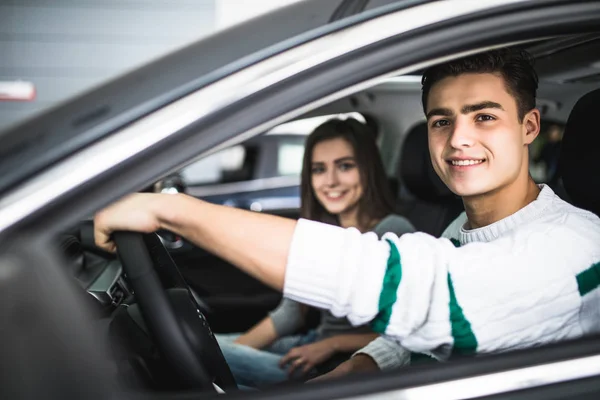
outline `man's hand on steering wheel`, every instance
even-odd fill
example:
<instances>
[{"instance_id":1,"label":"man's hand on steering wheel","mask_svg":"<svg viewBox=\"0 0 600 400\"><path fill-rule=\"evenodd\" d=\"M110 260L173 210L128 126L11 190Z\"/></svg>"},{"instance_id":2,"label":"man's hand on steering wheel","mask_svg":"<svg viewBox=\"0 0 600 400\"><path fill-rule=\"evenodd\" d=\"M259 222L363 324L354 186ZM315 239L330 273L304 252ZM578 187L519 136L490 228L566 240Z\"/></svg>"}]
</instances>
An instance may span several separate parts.
<instances>
[{"instance_id":1,"label":"man's hand on steering wheel","mask_svg":"<svg viewBox=\"0 0 600 400\"><path fill-rule=\"evenodd\" d=\"M95 244L104 250L115 253L116 247L112 237L113 231L132 231L146 233L154 232L160 229L160 224L154 209L159 206L157 201L162 197L171 195L160 195L144 193L137 193L126 196L117 202L100 211L95 215L94 228Z\"/></svg>"}]
</instances>

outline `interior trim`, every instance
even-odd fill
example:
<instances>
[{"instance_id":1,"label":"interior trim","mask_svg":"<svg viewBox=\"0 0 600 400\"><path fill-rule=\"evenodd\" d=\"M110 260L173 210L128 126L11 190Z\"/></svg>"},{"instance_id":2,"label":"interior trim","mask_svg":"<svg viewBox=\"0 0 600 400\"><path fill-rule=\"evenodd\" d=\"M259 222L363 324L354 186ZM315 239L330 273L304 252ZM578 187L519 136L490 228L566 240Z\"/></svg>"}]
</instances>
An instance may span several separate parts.
<instances>
[{"instance_id":1,"label":"interior trim","mask_svg":"<svg viewBox=\"0 0 600 400\"><path fill-rule=\"evenodd\" d=\"M600 354L587 357L506 371L481 375L474 377L458 379L446 382L425 385L411 388L396 390L370 395L361 395L360 398L364 400L375 399L382 399L382 395L399 400L427 400L431 399L446 400L468 399L531 388L558 383L600 375Z\"/></svg>"},{"instance_id":2,"label":"interior trim","mask_svg":"<svg viewBox=\"0 0 600 400\"><path fill-rule=\"evenodd\" d=\"M232 194L242 192L250 192L262 190L266 190L300 186L300 176L280 176L278 177L264 178L237 182L217 184L212 184L204 186L188 186L185 191L188 194L197 197L211 196Z\"/></svg>"}]
</instances>

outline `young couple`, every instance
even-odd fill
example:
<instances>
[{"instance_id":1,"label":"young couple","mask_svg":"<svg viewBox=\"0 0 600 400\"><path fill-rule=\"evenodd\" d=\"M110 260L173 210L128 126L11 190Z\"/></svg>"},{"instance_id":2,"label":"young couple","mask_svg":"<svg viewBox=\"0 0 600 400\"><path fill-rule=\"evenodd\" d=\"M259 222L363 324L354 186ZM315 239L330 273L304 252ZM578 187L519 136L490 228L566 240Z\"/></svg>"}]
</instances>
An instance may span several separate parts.
<instances>
[{"instance_id":1,"label":"young couple","mask_svg":"<svg viewBox=\"0 0 600 400\"><path fill-rule=\"evenodd\" d=\"M443 361L455 354L494 353L575 338L600 330L597 308L600 302L599 285L585 281L600 260L600 218L563 201L546 185L537 185L528 174L528 147L540 130L540 113L535 107L537 77L528 54L516 49L499 49L430 67L423 75L422 102L427 121L429 146L433 167L444 183L462 199L466 211L453 222L440 239L423 233L377 235L303 219L296 221L214 205L183 195L133 194L97 213L95 220L95 243L110 251L116 250L110 236L115 229L148 232L167 228L225 259L298 302L330 311L336 317L346 317L354 327L369 323L374 330L385 335L385 342L414 353L422 353Z\"/></svg>"}]
</instances>

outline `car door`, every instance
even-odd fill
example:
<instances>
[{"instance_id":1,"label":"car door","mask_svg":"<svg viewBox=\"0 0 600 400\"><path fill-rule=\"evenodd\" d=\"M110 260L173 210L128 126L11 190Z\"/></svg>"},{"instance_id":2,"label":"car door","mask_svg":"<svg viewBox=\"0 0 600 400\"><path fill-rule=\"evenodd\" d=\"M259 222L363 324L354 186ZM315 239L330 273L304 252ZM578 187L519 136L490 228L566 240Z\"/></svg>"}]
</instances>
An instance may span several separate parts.
<instances>
[{"instance_id":1,"label":"car door","mask_svg":"<svg viewBox=\"0 0 600 400\"><path fill-rule=\"evenodd\" d=\"M111 398L118 388L111 371L113 367L109 358L110 350L106 342L107 325L102 321L98 321L89 297L68 273L69 269L57 255L56 248L36 233L16 236L9 240L4 240L0 246L0 318L3 322L0 337L2 345L2 376L0 380L0 397L5 399L30 398ZM83 359L87 360L84 365L80 364Z\"/></svg>"}]
</instances>

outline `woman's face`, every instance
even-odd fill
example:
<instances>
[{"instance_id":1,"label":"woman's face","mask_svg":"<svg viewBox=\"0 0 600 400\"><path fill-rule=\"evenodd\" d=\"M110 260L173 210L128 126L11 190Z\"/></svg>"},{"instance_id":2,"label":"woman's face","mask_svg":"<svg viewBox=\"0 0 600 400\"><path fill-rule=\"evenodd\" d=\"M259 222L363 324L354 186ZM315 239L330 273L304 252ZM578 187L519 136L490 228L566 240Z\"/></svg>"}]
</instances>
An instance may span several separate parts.
<instances>
[{"instance_id":1,"label":"woman's face","mask_svg":"<svg viewBox=\"0 0 600 400\"><path fill-rule=\"evenodd\" d=\"M312 187L317 199L328 212L336 215L352 213L357 211L358 204L363 192L358 165L357 165L353 148L347 141L341 138L336 138L317 143L313 150L311 167Z\"/></svg>"}]
</instances>

